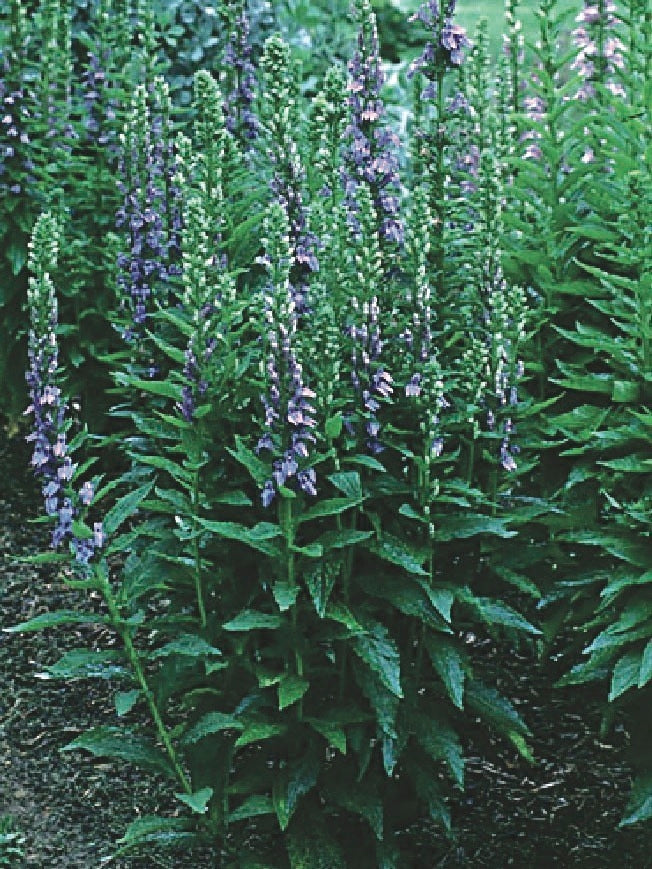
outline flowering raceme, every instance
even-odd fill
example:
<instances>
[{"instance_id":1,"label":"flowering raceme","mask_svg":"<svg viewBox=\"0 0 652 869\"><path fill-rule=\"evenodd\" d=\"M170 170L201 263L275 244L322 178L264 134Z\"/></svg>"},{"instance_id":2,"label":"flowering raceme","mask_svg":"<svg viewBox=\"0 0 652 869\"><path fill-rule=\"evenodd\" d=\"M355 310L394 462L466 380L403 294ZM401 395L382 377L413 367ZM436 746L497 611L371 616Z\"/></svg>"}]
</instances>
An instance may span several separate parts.
<instances>
[{"instance_id":1,"label":"flowering raceme","mask_svg":"<svg viewBox=\"0 0 652 869\"><path fill-rule=\"evenodd\" d=\"M259 128L258 120L253 109L255 96L256 78L255 68L251 60L250 26L245 3L237 4L229 32L229 37L224 56L226 73L230 80L231 88L224 101L224 111L226 127L245 147L257 137Z\"/></svg>"},{"instance_id":2,"label":"flowering raceme","mask_svg":"<svg viewBox=\"0 0 652 869\"><path fill-rule=\"evenodd\" d=\"M265 346L264 370L267 392L262 398L265 411L264 432L257 445L257 452L268 451L275 455L272 477L266 481L261 495L263 506L269 506L278 490L294 477L300 489L311 496L316 495L316 476L313 468L302 467L309 455L309 447L316 439L313 430L315 425L313 400L316 394L305 384L303 367L297 355L297 334L298 316L295 297L290 282L290 273L295 253L290 242L290 229L285 209L280 204L273 204L265 223L265 255L262 259L267 271L268 279L263 291L263 334Z\"/></svg>"},{"instance_id":3,"label":"flowering raceme","mask_svg":"<svg viewBox=\"0 0 652 869\"><path fill-rule=\"evenodd\" d=\"M356 51L349 63L348 100L350 111L350 120L345 132L344 165L344 181L350 222L354 230L358 225L357 189L363 183L369 186L378 222L379 236L382 240L399 245L403 240L403 226L399 217L400 195L397 149L399 142L397 134L380 123L386 110L380 95L385 79L381 62L376 19L369 0L359 0L355 7L360 23Z\"/></svg>"},{"instance_id":4,"label":"flowering raceme","mask_svg":"<svg viewBox=\"0 0 652 869\"><path fill-rule=\"evenodd\" d=\"M55 520L51 541L54 549L69 538L77 563L86 565L96 549L103 545L103 532L101 523L96 523L91 537L79 537L73 526L81 511L90 505L94 496L94 485L87 480L76 493L72 485L77 465L73 462L67 436L70 424L66 417L67 406L57 382L58 353L57 330L57 300L51 275L57 265L60 230L56 220L51 214L45 213L37 220L30 244L29 268L32 274L29 281L28 296L30 327L28 338L28 352L29 366L26 376L31 402L25 413L33 416L32 430L27 439L34 447L31 462L37 477L41 482L46 514Z\"/></svg>"},{"instance_id":5,"label":"flowering raceme","mask_svg":"<svg viewBox=\"0 0 652 869\"><path fill-rule=\"evenodd\" d=\"M298 109L294 67L288 45L276 34L267 40L261 60L263 95L261 119L267 154L273 170L270 186L276 200L286 212L289 230L289 242L294 252L289 277L296 310L300 316L309 306L307 294L311 274L319 269L317 254L318 242L308 223L308 212L304 204L303 189L306 174L301 155L294 137L300 124Z\"/></svg>"},{"instance_id":6,"label":"flowering raceme","mask_svg":"<svg viewBox=\"0 0 652 869\"><path fill-rule=\"evenodd\" d=\"M616 6L611 0L599 0L595 2L587 0L583 9L575 19L579 25L573 32L573 41L579 51L571 67L577 71L583 82L577 93L579 100L586 101L596 95L595 82L599 81L615 96L624 98L626 94L622 82L617 79L618 72L624 69L625 63L624 58L625 46L615 33L617 21L615 16Z\"/></svg>"},{"instance_id":7,"label":"flowering raceme","mask_svg":"<svg viewBox=\"0 0 652 869\"><path fill-rule=\"evenodd\" d=\"M169 96L167 85L157 78L151 89L153 104L151 108L148 88L143 84L136 89L126 130L121 139L118 188L123 197L123 203L116 216L116 225L124 231L129 249L118 256L118 283L122 307L129 312L131 323L125 327L124 336L127 341L140 337L155 294L163 296L171 278L179 273L177 252L180 242L181 219L178 204L179 194L172 181L175 173L173 147L170 137Z\"/></svg>"}]
</instances>

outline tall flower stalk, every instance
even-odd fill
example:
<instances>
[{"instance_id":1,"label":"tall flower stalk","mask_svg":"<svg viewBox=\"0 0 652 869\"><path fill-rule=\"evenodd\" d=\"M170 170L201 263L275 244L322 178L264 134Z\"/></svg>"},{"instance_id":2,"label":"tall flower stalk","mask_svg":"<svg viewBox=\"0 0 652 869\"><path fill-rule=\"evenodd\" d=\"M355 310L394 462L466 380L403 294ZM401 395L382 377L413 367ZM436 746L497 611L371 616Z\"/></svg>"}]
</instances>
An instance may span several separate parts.
<instances>
[{"instance_id":1,"label":"tall flower stalk","mask_svg":"<svg viewBox=\"0 0 652 869\"><path fill-rule=\"evenodd\" d=\"M308 211L304 203L304 189L306 174L297 137L301 129L296 82L297 71L291 57L290 47L277 35L267 39L261 60L262 86L261 119L264 143L272 168L270 187L275 200L285 211L288 219L289 239L293 254L289 277L297 313L302 314L309 306L308 292L311 274L319 270L318 241L309 224Z\"/></svg>"},{"instance_id":2,"label":"tall flower stalk","mask_svg":"<svg viewBox=\"0 0 652 869\"><path fill-rule=\"evenodd\" d=\"M124 338L130 342L142 339L147 318L153 307L153 300L165 301L170 293L170 279L179 273L177 249L179 245L180 218L179 207L172 180L175 172L170 123L169 92L166 83L156 78L150 90L146 85L138 85L133 98L130 115L121 140L118 188L124 199L116 217L116 225L123 230L126 248L118 257L118 286L121 308L125 313Z\"/></svg>"},{"instance_id":3,"label":"tall flower stalk","mask_svg":"<svg viewBox=\"0 0 652 869\"><path fill-rule=\"evenodd\" d=\"M382 122L385 110L381 94L385 79L381 61L376 17L368 0L356 0L353 9L359 23L356 51L348 64L349 78L348 83L349 123L345 131L344 160L343 175L350 220L353 228L357 227L359 205L357 193L361 185L366 185L371 193L372 203L378 224L376 230L382 245L391 249L403 241L403 224L399 217L400 203L400 186L397 149L399 142L397 135Z\"/></svg>"},{"instance_id":4,"label":"tall flower stalk","mask_svg":"<svg viewBox=\"0 0 652 869\"><path fill-rule=\"evenodd\" d=\"M28 339L29 366L26 376L31 401L26 413L32 416L32 430L26 439L34 445L31 464L41 484L46 514L54 521L51 542L54 549L69 540L77 564L87 565L95 551L103 546L103 531L101 522L95 523L93 531L80 536L85 527L81 520L94 498L94 484L86 480L78 491L74 487L78 465L73 460L74 445L67 441L71 423L67 415L68 406L59 385L56 293L52 276L57 267L60 234L60 227L51 213L44 213L36 222L30 243L28 301L30 324Z\"/></svg>"},{"instance_id":5,"label":"tall flower stalk","mask_svg":"<svg viewBox=\"0 0 652 869\"><path fill-rule=\"evenodd\" d=\"M295 482L299 489L312 496L316 495L316 475L314 469L306 466L310 447L315 441L313 430L315 425L313 400L316 394L306 385L302 362L298 356L297 328L298 324L297 304L290 278L295 252L290 239L290 227L285 207L274 203L265 222L263 243L266 251L263 260L267 273L267 279L263 292L264 378L267 390L262 397L265 413L263 432L256 451L272 453L272 475L265 483L262 493L262 502L265 507L269 506L280 489L287 488L288 482Z\"/></svg>"}]
</instances>

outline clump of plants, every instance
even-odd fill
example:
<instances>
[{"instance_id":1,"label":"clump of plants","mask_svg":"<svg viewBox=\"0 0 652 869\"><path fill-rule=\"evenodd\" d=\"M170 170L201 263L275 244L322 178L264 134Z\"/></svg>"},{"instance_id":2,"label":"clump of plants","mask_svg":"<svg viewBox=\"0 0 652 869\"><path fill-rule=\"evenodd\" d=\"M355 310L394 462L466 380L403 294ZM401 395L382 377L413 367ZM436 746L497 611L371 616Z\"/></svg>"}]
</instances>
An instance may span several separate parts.
<instances>
[{"instance_id":1,"label":"clump of plants","mask_svg":"<svg viewBox=\"0 0 652 869\"><path fill-rule=\"evenodd\" d=\"M577 50L560 59L557 49L566 32L551 0L543 3L534 81L527 83L515 2L508 5L508 52L492 73L485 25L470 39L454 18L454 4L425 3L409 22L424 44L406 71L413 91L407 136L390 123L375 15L368 0L357 0L352 13L357 36L347 68L335 65L306 97L296 57L280 34L270 35L254 67L245 6L230 10L227 74L195 73L191 111L178 112L145 33L116 76L129 93L107 87L104 106L123 122L93 142L119 174L111 206L111 263L84 261L82 272L113 292L112 304L100 312L114 403L102 440L75 422L63 356L67 331L59 311L74 216L48 202L31 232L27 296L31 462L42 489L52 548L31 560L57 566L70 588L91 592L88 607L47 613L10 630L27 631L83 622L107 624L121 642L107 650L73 649L48 669L53 677L117 679L115 725L92 728L65 747L140 766L167 779L180 807L174 815L136 819L120 842L122 851L206 840L219 843L227 865L402 866L413 847L405 832L425 817L450 831L450 797L464 788L464 741L475 722L494 728L531 762L528 728L511 703L477 673L463 639L471 631L510 643L544 643L567 617L576 593L590 600L582 630L596 633L588 664L570 673L569 682L612 675L611 700L649 683L648 516L650 272L648 207L649 165L640 160L649 107L640 96L649 83L648 12L631 4L628 49L609 41L618 20L606 6L586 6L580 21L598 28L595 44L580 33ZM588 575L570 576L579 546L598 553ZM643 777L628 822L651 816ZM584 135L577 94L593 112L590 141ZM71 183L63 145L56 168L63 186ZM532 601L542 601L542 629L532 623ZM258 835L257 854L246 852L252 828ZM632 99L618 109L621 87Z\"/></svg>"}]
</instances>

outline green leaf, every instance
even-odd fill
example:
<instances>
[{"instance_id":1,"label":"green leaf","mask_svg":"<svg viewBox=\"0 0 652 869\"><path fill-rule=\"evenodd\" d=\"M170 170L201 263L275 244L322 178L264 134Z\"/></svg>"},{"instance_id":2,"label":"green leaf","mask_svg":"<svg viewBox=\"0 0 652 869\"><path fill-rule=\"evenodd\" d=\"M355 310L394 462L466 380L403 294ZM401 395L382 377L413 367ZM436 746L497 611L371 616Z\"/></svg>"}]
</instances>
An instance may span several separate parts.
<instances>
[{"instance_id":1,"label":"green leaf","mask_svg":"<svg viewBox=\"0 0 652 869\"><path fill-rule=\"evenodd\" d=\"M644 776L640 776L635 780L631 795L625 811L625 815L619 825L621 828L627 826L648 821L652 818L652 774L649 773Z\"/></svg>"},{"instance_id":2,"label":"green leaf","mask_svg":"<svg viewBox=\"0 0 652 869\"><path fill-rule=\"evenodd\" d=\"M180 403L182 400L182 385L168 381L145 380L130 376L117 371L114 375L116 382L121 385L126 386L138 391L161 397L167 398Z\"/></svg>"},{"instance_id":3,"label":"green leaf","mask_svg":"<svg viewBox=\"0 0 652 869\"><path fill-rule=\"evenodd\" d=\"M466 514L462 515L457 514L438 518L435 522L435 540L446 541L469 538L479 534L487 534L507 538L516 536L517 532L506 528L507 520L477 514L471 515Z\"/></svg>"},{"instance_id":4,"label":"green leaf","mask_svg":"<svg viewBox=\"0 0 652 869\"><path fill-rule=\"evenodd\" d=\"M236 435L235 439L236 443L236 449L227 448L227 450L242 466L246 468L252 478L258 486L262 486L270 476L270 470L267 464L263 461L245 445L244 441L241 437Z\"/></svg>"},{"instance_id":5,"label":"green leaf","mask_svg":"<svg viewBox=\"0 0 652 869\"><path fill-rule=\"evenodd\" d=\"M340 566L338 563L333 563L326 561L322 561L312 566L304 572L304 580L316 611L320 618L324 618L329 599L339 574Z\"/></svg>"},{"instance_id":6,"label":"green leaf","mask_svg":"<svg viewBox=\"0 0 652 869\"><path fill-rule=\"evenodd\" d=\"M252 723L246 724L244 730L235 743L236 747L243 747L258 742L262 741L284 734L288 728L284 725L263 723Z\"/></svg>"},{"instance_id":7,"label":"green leaf","mask_svg":"<svg viewBox=\"0 0 652 869\"><path fill-rule=\"evenodd\" d=\"M340 530L334 530L325 532L316 542L321 546L323 551L327 552L335 549L339 549L369 540L375 533L371 531L359 531L351 529L344 529Z\"/></svg>"},{"instance_id":8,"label":"green leaf","mask_svg":"<svg viewBox=\"0 0 652 869\"><path fill-rule=\"evenodd\" d=\"M487 598L468 594L461 599L476 612L479 619L490 627L498 625L522 631L538 637L542 632L517 612L503 603Z\"/></svg>"},{"instance_id":9,"label":"green leaf","mask_svg":"<svg viewBox=\"0 0 652 869\"><path fill-rule=\"evenodd\" d=\"M525 736L531 735L529 730L511 703L494 689L487 686L475 679L471 680L467 679L466 694L466 706L474 711L483 719L494 726L501 733L508 735L513 732Z\"/></svg>"},{"instance_id":10,"label":"green leaf","mask_svg":"<svg viewBox=\"0 0 652 869\"><path fill-rule=\"evenodd\" d=\"M350 509L357 506L361 503L361 499L353 500L349 498L334 498L322 500L296 517L298 524L318 518L322 518L330 516L339 515Z\"/></svg>"},{"instance_id":11,"label":"green leaf","mask_svg":"<svg viewBox=\"0 0 652 869\"><path fill-rule=\"evenodd\" d=\"M129 713L142 695L141 689L133 689L128 691L120 691L115 694L114 701L117 715L121 717Z\"/></svg>"},{"instance_id":12,"label":"green leaf","mask_svg":"<svg viewBox=\"0 0 652 869\"><path fill-rule=\"evenodd\" d=\"M353 671L358 686L369 702L375 714L379 729L387 736L393 739L397 739L396 722L399 706L399 700L396 695L387 689L374 670L353 660Z\"/></svg>"},{"instance_id":13,"label":"green leaf","mask_svg":"<svg viewBox=\"0 0 652 869\"><path fill-rule=\"evenodd\" d=\"M147 335L163 353L175 362L182 368L186 360L185 352L166 341L156 334L148 331Z\"/></svg>"},{"instance_id":14,"label":"green leaf","mask_svg":"<svg viewBox=\"0 0 652 869\"><path fill-rule=\"evenodd\" d=\"M104 533L108 536L113 534L127 519L132 517L138 509L141 503L149 494L153 487L153 482L135 489L119 499L106 515L103 522L103 527Z\"/></svg>"},{"instance_id":15,"label":"green leaf","mask_svg":"<svg viewBox=\"0 0 652 869\"><path fill-rule=\"evenodd\" d=\"M426 762L427 758L423 756L416 760L410 757L406 760L405 765L416 792L425 805L431 819L443 825L446 830L451 831L451 815L437 780L436 770L429 768L430 764Z\"/></svg>"},{"instance_id":16,"label":"green leaf","mask_svg":"<svg viewBox=\"0 0 652 869\"><path fill-rule=\"evenodd\" d=\"M70 555L65 553L60 553L52 551L40 553L35 555L23 556L8 556L8 559L13 562L27 564L62 564L70 562Z\"/></svg>"},{"instance_id":17,"label":"green leaf","mask_svg":"<svg viewBox=\"0 0 652 869\"><path fill-rule=\"evenodd\" d=\"M441 636L430 633L426 640L426 645L433 667L441 679L452 701L457 708L462 710L465 680L465 673L462 657L449 640Z\"/></svg>"},{"instance_id":18,"label":"green leaf","mask_svg":"<svg viewBox=\"0 0 652 869\"><path fill-rule=\"evenodd\" d=\"M334 783L326 788L326 799L340 806L348 811L365 819L373 832L377 840L382 841L384 832L384 818L383 803L378 788L373 786L373 782L367 778L361 782L342 782Z\"/></svg>"},{"instance_id":19,"label":"green leaf","mask_svg":"<svg viewBox=\"0 0 652 869\"><path fill-rule=\"evenodd\" d=\"M425 559L425 554L408 549L399 539L388 535L384 535L381 541L371 541L364 547L381 559L402 567L408 572L415 575L428 576L422 565Z\"/></svg>"},{"instance_id":20,"label":"green leaf","mask_svg":"<svg viewBox=\"0 0 652 869\"><path fill-rule=\"evenodd\" d=\"M105 726L100 726L87 731L62 748L61 751L70 751L81 749L88 751L95 756L117 758L166 775L172 779L176 779L176 773L167 757L150 741L124 728Z\"/></svg>"},{"instance_id":21,"label":"green leaf","mask_svg":"<svg viewBox=\"0 0 652 869\"><path fill-rule=\"evenodd\" d=\"M219 712L208 712L192 725L184 734L180 742L185 746L194 744L206 737L227 730L233 730L242 731L244 728L244 724L232 715Z\"/></svg>"},{"instance_id":22,"label":"green leaf","mask_svg":"<svg viewBox=\"0 0 652 869\"><path fill-rule=\"evenodd\" d=\"M96 614L82 613L70 610L60 610L42 614L20 624L3 628L3 631L8 633L31 632L43 630L43 629L64 624L103 624L107 622L107 618Z\"/></svg>"},{"instance_id":23,"label":"green leaf","mask_svg":"<svg viewBox=\"0 0 652 869\"><path fill-rule=\"evenodd\" d=\"M613 385L612 397L612 401L616 402L635 403L639 401L640 397L640 385L635 382L616 380Z\"/></svg>"},{"instance_id":24,"label":"green leaf","mask_svg":"<svg viewBox=\"0 0 652 869\"><path fill-rule=\"evenodd\" d=\"M212 657L222 655L221 651L199 636L186 634L181 636L150 653L150 658L154 659L167 657L174 655L193 658Z\"/></svg>"},{"instance_id":25,"label":"green leaf","mask_svg":"<svg viewBox=\"0 0 652 869\"><path fill-rule=\"evenodd\" d=\"M638 652L629 652L621 657L616 663L613 669L610 692L608 698L609 702L612 702L628 690L633 687L637 686L638 682L641 665L641 654Z\"/></svg>"},{"instance_id":26,"label":"green leaf","mask_svg":"<svg viewBox=\"0 0 652 869\"><path fill-rule=\"evenodd\" d=\"M252 506L252 501L242 490L235 490L231 492L227 492L212 496L211 499L212 503L230 506Z\"/></svg>"},{"instance_id":27,"label":"green leaf","mask_svg":"<svg viewBox=\"0 0 652 869\"><path fill-rule=\"evenodd\" d=\"M40 678L52 678L69 680L98 678L109 679L124 677L128 672L122 663L124 658L118 650L94 650L74 649L67 652L54 664L47 667L45 674L36 674Z\"/></svg>"},{"instance_id":28,"label":"green leaf","mask_svg":"<svg viewBox=\"0 0 652 869\"><path fill-rule=\"evenodd\" d=\"M647 644L642 654L637 686L640 688L644 687L652 678L652 639Z\"/></svg>"},{"instance_id":29,"label":"green leaf","mask_svg":"<svg viewBox=\"0 0 652 869\"><path fill-rule=\"evenodd\" d=\"M214 792L212 787L205 787L191 794L181 793L175 793L176 797L196 814L205 814L208 809L208 804Z\"/></svg>"},{"instance_id":30,"label":"green leaf","mask_svg":"<svg viewBox=\"0 0 652 869\"><path fill-rule=\"evenodd\" d=\"M330 440L335 440L340 436L343 425L343 419L341 414L336 414L336 415L327 419L325 425L325 431L326 437Z\"/></svg>"},{"instance_id":31,"label":"green leaf","mask_svg":"<svg viewBox=\"0 0 652 869\"><path fill-rule=\"evenodd\" d=\"M248 609L245 609L232 619L222 625L224 630L234 632L262 629L278 629L284 624L279 614L268 614Z\"/></svg>"},{"instance_id":32,"label":"green leaf","mask_svg":"<svg viewBox=\"0 0 652 869\"><path fill-rule=\"evenodd\" d=\"M279 710L282 710L292 705L303 697L309 688L309 681L297 675L290 674L284 677L278 685L278 702Z\"/></svg>"},{"instance_id":33,"label":"green leaf","mask_svg":"<svg viewBox=\"0 0 652 869\"><path fill-rule=\"evenodd\" d=\"M368 469L386 473L386 469L379 461L370 456L362 455L357 455L352 457L348 456L344 457L343 461L352 464L360 465Z\"/></svg>"},{"instance_id":34,"label":"green leaf","mask_svg":"<svg viewBox=\"0 0 652 869\"><path fill-rule=\"evenodd\" d=\"M327 742L341 752L344 756L347 751L347 742L346 733L343 728L327 720L316 718L308 718L303 719L328 741Z\"/></svg>"},{"instance_id":35,"label":"green leaf","mask_svg":"<svg viewBox=\"0 0 652 869\"><path fill-rule=\"evenodd\" d=\"M238 523L222 521L215 521L198 518L197 522L203 527L220 537L244 543L250 547L267 555L280 557L280 550L277 544L270 542L282 535L281 529L276 525L266 522L262 522L250 528Z\"/></svg>"},{"instance_id":36,"label":"green leaf","mask_svg":"<svg viewBox=\"0 0 652 869\"><path fill-rule=\"evenodd\" d=\"M352 640L352 648L364 663L378 675L382 684L398 698L402 698L403 694L400 681L400 654L396 643L389 636L387 629L378 622L366 627L366 634L355 636Z\"/></svg>"},{"instance_id":37,"label":"green leaf","mask_svg":"<svg viewBox=\"0 0 652 869\"><path fill-rule=\"evenodd\" d=\"M128 454L137 462L168 473L183 486L188 490L192 483L192 475L179 464L167 458L156 456L145 455L134 453Z\"/></svg>"},{"instance_id":38,"label":"green leaf","mask_svg":"<svg viewBox=\"0 0 652 869\"><path fill-rule=\"evenodd\" d=\"M329 475L327 479L350 500L358 502L362 500L363 496L362 485L360 476L357 471L348 471L346 472L340 472Z\"/></svg>"},{"instance_id":39,"label":"green leaf","mask_svg":"<svg viewBox=\"0 0 652 869\"><path fill-rule=\"evenodd\" d=\"M6 250L6 256L11 266L12 275L15 277L21 272L27 262L28 255L26 243L18 243L12 240Z\"/></svg>"},{"instance_id":40,"label":"green leaf","mask_svg":"<svg viewBox=\"0 0 652 869\"><path fill-rule=\"evenodd\" d=\"M448 767L455 782L461 790L464 786L464 763L461 744L455 731L445 722L434 717L417 714L410 717L417 741L433 760L444 760Z\"/></svg>"},{"instance_id":41,"label":"green leaf","mask_svg":"<svg viewBox=\"0 0 652 869\"><path fill-rule=\"evenodd\" d=\"M292 761L285 767L279 770L275 778L272 797L280 828L282 832L286 830L300 800L304 796L316 785L320 768L319 758L315 752L310 750L298 760Z\"/></svg>"},{"instance_id":42,"label":"green leaf","mask_svg":"<svg viewBox=\"0 0 652 869\"><path fill-rule=\"evenodd\" d=\"M273 802L270 796L256 795L251 795L233 811L229 815L229 823L245 820L267 814L273 814L275 811Z\"/></svg>"},{"instance_id":43,"label":"green leaf","mask_svg":"<svg viewBox=\"0 0 652 869\"><path fill-rule=\"evenodd\" d=\"M188 829L188 818L167 818L155 816L146 816L137 819L130 824L124 836L116 842L124 847L119 850L118 854L124 853L130 849L147 845L153 845L157 847L191 842L197 838L196 834Z\"/></svg>"},{"instance_id":44,"label":"green leaf","mask_svg":"<svg viewBox=\"0 0 652 869\"><path fill-rule=\"evenodd\" d=\"M300 589L298 584L292 584L287 580L275 582L272 587L272 592L275 600L281 612L285 612L295 604Z\"/></svg>"}]
</instances>

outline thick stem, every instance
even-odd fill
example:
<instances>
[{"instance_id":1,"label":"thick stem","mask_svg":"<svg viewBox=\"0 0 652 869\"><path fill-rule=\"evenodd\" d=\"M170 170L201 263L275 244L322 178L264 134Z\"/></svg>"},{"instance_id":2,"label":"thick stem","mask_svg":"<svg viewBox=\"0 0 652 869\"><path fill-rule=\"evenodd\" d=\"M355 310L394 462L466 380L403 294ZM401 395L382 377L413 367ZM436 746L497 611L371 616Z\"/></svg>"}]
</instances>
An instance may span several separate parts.
<instances>
[{"instance_id":1,"label":"thick stem","mask_svg":"<svg viewBox=\"0 0 652 869\"><path fill-rule=\"evenodd\" d=\"M119 608L109 582L106 578L101 577L100 588L109 611L112 624L122 640L127 656L137 682L142 691L150 711L158 736L171 762L176 775L184 791L188 794L192 794L193 790L190 782L181 766L167 729L163 721L155 699L147 681L138 652L133 643L129 627L125 625L120 613Z\"/></svg>"}]
</instances>

